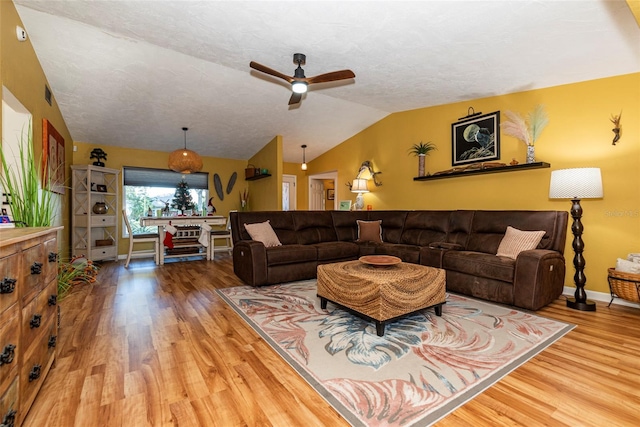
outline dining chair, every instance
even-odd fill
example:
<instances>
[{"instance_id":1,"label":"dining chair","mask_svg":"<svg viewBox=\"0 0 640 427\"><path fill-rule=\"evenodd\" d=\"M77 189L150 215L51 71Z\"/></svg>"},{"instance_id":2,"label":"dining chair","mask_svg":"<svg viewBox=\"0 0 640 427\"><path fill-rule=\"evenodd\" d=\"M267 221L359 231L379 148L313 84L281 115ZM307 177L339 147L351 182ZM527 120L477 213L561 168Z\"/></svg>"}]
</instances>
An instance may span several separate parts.
<instances>
[{"instance_id":1,"label":"dining chair","mask_svg":"<svg viewBox=\"0 0 640 427\"><path fill-rule=\"evenodd\" d=\"M129 239L129 247L127 257L125 263L125 268L128 268L132 254L134 244L139 243L154 243L154 260L157 266L159 265L160 257L160 237L158 233L133 234L131 228L128 218L126 214L126 210L123 209L122 212L126 228L128 233Z\"/></svg>"},{"instance_id":2,"label":"dining chair","mask_svg":"<svg viewBox=\"0 0 640 427\"><path fill-rule=\"evenodd\" d=\"M237 212L237 210L230 210L226 222L226 226L224 230L214 230L210 231L210 243L208 248L209 254L208 259L213 260L215 256L215 251L228 251L231 255L233 247L233 244L231 228L230 215L231 212ZM215 242L216 239L225 239L227 243L223 246L220 246L216 249Z\"/></svg>"}]
</instances>

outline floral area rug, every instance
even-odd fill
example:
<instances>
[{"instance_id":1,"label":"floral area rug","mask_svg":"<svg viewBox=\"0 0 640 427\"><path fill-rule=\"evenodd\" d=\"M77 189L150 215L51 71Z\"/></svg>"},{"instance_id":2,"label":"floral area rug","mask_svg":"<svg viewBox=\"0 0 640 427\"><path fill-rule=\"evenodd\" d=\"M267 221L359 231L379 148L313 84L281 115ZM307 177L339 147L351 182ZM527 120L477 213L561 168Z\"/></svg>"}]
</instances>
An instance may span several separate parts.
<instances>
[{"instance_id":1,"label":"floral area rug","mask_svg":"<svg viewBox=\"0 0 640 427\"><path fill-rule=\"evenodd\" d=\"M326 310L322 310L316 292L316 282L313 280L258 288L247 286L219 289L218 294L276 350L290 365L353 426L423 426L430 425L474 397L570 331L574 326L537 316L530 313L453 294L448 294L442 317L437 317L431 308L386 324L384 337L377 337L375 324L343 310L329 302Z\"/></svg>"}]
</instances>

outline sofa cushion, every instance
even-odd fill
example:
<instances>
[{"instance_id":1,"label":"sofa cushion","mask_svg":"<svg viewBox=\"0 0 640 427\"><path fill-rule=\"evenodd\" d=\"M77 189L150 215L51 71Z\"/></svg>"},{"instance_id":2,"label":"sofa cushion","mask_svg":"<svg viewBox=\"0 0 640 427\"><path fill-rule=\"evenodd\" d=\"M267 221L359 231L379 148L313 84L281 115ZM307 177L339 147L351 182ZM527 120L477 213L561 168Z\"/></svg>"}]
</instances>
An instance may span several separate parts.
<instances>
[{"instance_id":1,"label":"sofa cushion","mask_svg":"<svg viewBox=\"0 0 640 427\"><path fill-rule=\"evenodd\" d=\"M417 264L419 263L420 251L420 246L400 244L386 243L381 243L376 245L376 254L381 254L395 256L402 259L403 262L407 262Z\"/></svg>"},{"instance_id":2,"label":"sofa cushion","mask_svg":"<svg viewBox=\"0 0 640 427\"><path fill-rule=\"evenodd\" d=\"M407 213L406 211L377 211L373 210L371 211L367 211L369 215L368 220L382 220L382 239L384 242L395 243L400 243Z\"/></svg>"},{"instance_id":3,"label":"sofa cushion","mask_svg":"<svg viewBox=\"0 0 640 427\"><path fill-rule=\"evenodd\" d=\"M443 256L442 264L442 268L459 272L471 275L512 283L514 279L515 263L514 259L484 253L467 251L454 251L446 251Z\"/></svg>"},{"instance_id":4,"label":"sofa cushion","mask_svg":"<svg viewBox=\"0 0 640 427\"><path fill-rule=\"evenodd\" d=\"M262 243L267 247L280 246L282 245L270 224L270 220L259 223L248 224L244 224L245 228L253 240L258 241Z\"/></svg>"},{"instance_id":5,"label":"sofa cushion","mask_svg":"<svg viewBox=\"0 0 640 427\"><path fill-rule=\"evenodd\" d=\"M317 251L315 247L311 245L305 245L291 244L289 245L278 246L267 248L266 250L267 266L270 266L286 264L293 264L307 262L315 262L317 259Z\"/></svg>"},{"instance_id":6,"label":"sofa cushion","mask_svg":"<svg viewBox=\"0 0 640 427\"><path fill-rule=\"evenodd\" d=\"M333 219L333 223L337 238L340 241L348 241L353 242L357 240L357 220L368 220L368 211L330 211Z\"/></svg>"},{"instance_id":7,"label":"sofa cushion","mask_svg":"<svg viewBox=\"0 0 640 427\"><path fill-rule=\"evenodd\" d=\"M415 211L408 213L405 222L401 237L401 243L406 244L422 246L428 246L430 243L446 241L450 215L450 211Z\"/></svg>"},{"instance_id":8,"label":"sofa cushion","mask_svg":"<svg viewBox=\"0 0 640 427\"><path fill-rule=\"evenodd\" d=\"M292 213L298 244L313 244L321 242L333 241L337 240L332 217L330 211L295 211Z\"/></svg>"},{"instance_id":9,"label":"sofa cushion","mask_svg":"<svg viewBox=\"0 0 640 427\"><path fill-rule=\"evenodd\" d=\"M519 253L523 251L535 249L537 247L545 233L545 231L524 231L508 226L505 234L497 250L497 256L503 256L516 259Z\"/></svg>"},{"instance_id":10,"label":"sofa cushion","mask_svg":"<svg viewBox=\"0 0 640 427\"><path fill-rule=\"evenodd\" d=\"M358 244L351 242L341 242L335 241L333 242L323 242L312 245L317 249L317 258L319 262L324 262L334 260L348 260L357 259L360 254L360 249Z\"/></svg>"},{"instance_id":11,"label":"sofa cushion","mask_svg":"<svg viewBox=\"0 0 640 427\"><path fill-rule=\"evenodd\" d=\"M270 220L270 224L278 237L279 241L284 245L298 243L294 226L292 211L256 211L254 212L233 212L231 217L236 219L237 226L232 225L232 233L234 240L234 244L237 243L236 239L241 240L251 240L250 236L247 232L243 224L248 223L248 224L262 222Z\"/></svg>"},{"instance_id":12,"label":"sofa cushion","mask_svg":"<svg viewBox=\"0 0 640 427\"><path fill-rule=\"evenodd\" d=\"M381 220L373 221L367 221L357 220L358 234L357 242L363 242L367 241L371 242L382 243L382 235Z\"/></svg>"}]
</instances>

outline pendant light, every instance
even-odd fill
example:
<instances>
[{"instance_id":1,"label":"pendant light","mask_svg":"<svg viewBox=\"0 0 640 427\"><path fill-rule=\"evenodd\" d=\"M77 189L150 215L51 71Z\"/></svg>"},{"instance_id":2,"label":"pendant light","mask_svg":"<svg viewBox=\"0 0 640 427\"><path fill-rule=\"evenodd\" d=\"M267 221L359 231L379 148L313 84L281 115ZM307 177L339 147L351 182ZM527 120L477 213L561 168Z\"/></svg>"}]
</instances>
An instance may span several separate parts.
<instances>
[{"instance_id":1,"label":"pendant light","mask_svg":"<svg viewBox=\"0 0 640 427\"><path fill-rule=\"evenodd\" d=\"M184 174L188 174L198 172L202 169L203 165L201 157L195 152L186 148L186 134L188 130L188 127L183 127L184 135L184 148L173 151L169 156L168 167L172 170Z\"/></svg>"},{"instance_id":2,"label":"pendant light","mask_svg":"<svg viewBox=\"0 0 640 427\"><path fill-rule=\"evenodd\" d=\"M305 152L307 145L301 145L301 147L303 150L303 161L301 165L301 170L305 171L307 170L306 157L306 152Z\"/></svg>"}]
</instances>

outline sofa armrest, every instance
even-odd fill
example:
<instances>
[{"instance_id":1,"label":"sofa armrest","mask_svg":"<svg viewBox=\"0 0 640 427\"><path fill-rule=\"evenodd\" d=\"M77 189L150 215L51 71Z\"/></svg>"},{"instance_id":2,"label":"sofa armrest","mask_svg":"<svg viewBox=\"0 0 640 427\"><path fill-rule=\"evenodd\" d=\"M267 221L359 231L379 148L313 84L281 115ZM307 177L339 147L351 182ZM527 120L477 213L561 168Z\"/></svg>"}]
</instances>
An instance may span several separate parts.
<instances>
[{"instance_id":1,"label":"sofa armrest","mask_svg":"<svg viewBox=\"0 0 640 427\"><path fill-rule=\"evenodd\" d=\"M536 249L522 252L518 255L516 261L514 283L514 305L520 307L532 310L537 310L558 298L562 293L564 287L565 271L565 260L562 254L556 251Z\"/></svg>"},{"instance_id":2,"label":"sofa armrest","mask_svg":"<svg viewBox=\"0 0 640 427\"><path fill-rule=\"evenodd\" d=\"M444 254L450 250L463 250L462 246L458 244L445 242L434 242L420 248L420 254L419 263L426 266L438 268L442 268Z\"/></svg>"},{"instance_id":3,"label":"sofa armrest","mask_svg":"<svg viewBox=\"0 0 640 427\"><path fill-rule=\"evenodd\" d=\"M254 286L259 286L267 284L267 266L266 249L263 243L251 240L242 240L235 244L233 248L233 261L234 273L247 284Z\"/></svg>"}]
</instances>

